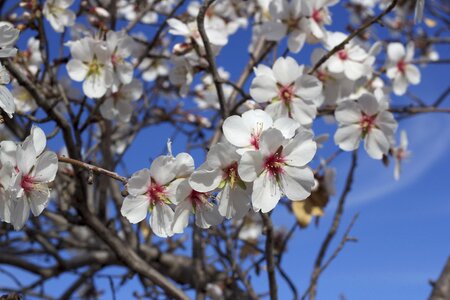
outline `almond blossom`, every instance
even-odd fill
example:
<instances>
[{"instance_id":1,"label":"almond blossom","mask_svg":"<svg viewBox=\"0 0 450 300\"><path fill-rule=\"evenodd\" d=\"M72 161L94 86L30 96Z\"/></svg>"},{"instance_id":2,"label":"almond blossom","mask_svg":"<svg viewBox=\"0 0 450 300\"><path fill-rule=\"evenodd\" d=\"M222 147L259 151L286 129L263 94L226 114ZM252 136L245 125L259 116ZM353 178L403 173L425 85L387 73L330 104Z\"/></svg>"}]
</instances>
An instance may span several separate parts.
<instances>
[{"instance_id":1,"label":"almond blossom","mask_svg":"<svg viewBox=\"0 0 450 300\"><path fill-rule=\"evenodd\" d=\"M314 185L314 175L307 165L312 159L316 152L316 143L312 140L312 135L309 131L305 130L300 131L295 137L290 140L284 138L283 134L278 129L272 128L262 133L260 141L260 147L258 151L249 151L243 154L238 169L238 173L242 180L246 182L253 182L252 201L253 209L265 213L271 211L277 204L283 195L293 201L304 200L309 196Z\"/></svg>"},{"instance_id":2,"label":"almond blossom","mask_svg":"<svg viewBox=\"0 0 450 300\"><path fill-rule=\"evenodd\" d=\"M388 153L390 145L389 142L397 128L397 124L392 114L387 110L388 106L371 94L363 94L355 101L351 100L345 101L339 104L335 112L335 117L339 125L334 137L335 142L343 151L351 151L358 148L362 138L364 141L364 147L369 156L375 159L380 159Z\"/></svg>"},{"instance_id":3,"label":"almond blossom","mask_svg":"<svg viewBox=\"0 0 450 300\"><path fill-rule=\"evenodd\" d=\"M44 15L50 23L53 28L57 32L63 32L65 27L69 27L74 25L76 16L74 12L68 9L72 4L74 0L46 0L44 4L43 13Z\"/></svg>"},{"instance_id":4,"label":"almond blossom","mask_svg":"<svg viewBox=\"0 0 450 300\"><path fill-rule=\"evenodd\" d=\"M46 138L44 133L39 127L33 127L30 134L22 144L16 145L12 142L4 142L1 144L2 150L1 160L3 165L11 166L13 171L8 189L10 193L9 213L10 223L14 226L15 230L21 229L28 220L30 209L34 216L39 216L47 205L50 197L50 192L48 184L54 180L58 169L58 159L55 153L50 151L44 151L46 146Z\"/></svg>"},{"instance_id":5,"label":"almond blossom","mask_svg":"<svg viewBox=\"0 0 450 300\"><path fill-rule=\"evenodd\" d=\"M242 154L247 151L252 150L258 150L260 142L261 134L266 130L273 127L281 131L285 138L289 139L295 135L295 131L300 127L300 123L288 118L282 118L278 119L274 122L268 113L259 109L246 111L240 116L235 115L227 118L223 124L223 133L228 142L237 147L237 153Z\"/></svg>"},{"instance_id":6,"label":"almond blossom","mask_svg":"<svg viewBox=\"0 0 450 300\"><path fill-rule=\"evenodd\" d=\"M317 79L321 81L323 86L323 98L319 98L316 102L317 107L322 104L327 105L333 105L349 97L355 88L355 82L349 79L342 73L333 73L328 70L328 61L319 66L313 75L317 77ZM311 56L311 62L314 66L326 52L324 49L316 48L313 52Z\"/></svg>"},{"instance_id":7,"label":"almond blossom","mask_svg":"<svg viewBox=\"0 0 450 300\"><path fill-rule=\"evenodd\" d=\"M414 43L410 42L405 48L401 43L390 43L387 48L388 60L386 76L392 80L393 80L393 92L397 95L402 95L406 93L407 88L410 83L414 85L419 83L421 79L421 75L419 70L412 62L414 55Z\"/></svg>"},{"instance_id":8,"label":"almond blossom","mask_svg":"<svg viewBox=\"0 0 450 300\"><path fill-rule=\"evenodd\" d=\"M364 76L369 76L372 72L372 65L374 62L373 54L378 50L380 44L375 44L369 52L367 52L360 46L352 41L351 41L344 46L344 49L340 50L329 58L328 65L328 70L333 73L343 73L349 80L356 80ZM326 42L327 51L332 49L346 39L347 35L340 32L335 32L328 35Z\"/></svg>"},{"instance_id":9,"label":"almond blossom","mask_svg":"<svg viewBox=\"0 0 450 300\"><path fill-rule=\"evenodd\" d=\"M2 64L0 62L0 107L11 119L16 109L13 96L9 90L6 86L10 82L10 78L9 74Z\"/></svg>"},{"instance_id":10,"label":"almond blossom","mask_svg":"<svg viewBox=\"0 0 450 300\"><path fill-rule=\"evenodd\" d=\"M111 61L111 56L106 45L102 42L89 37L82 38L83 39L67 43L70 48L72 59L67 63L66 67L70 78L75 81L83 82L83 91L88 97L95 98L99 98L106 94L107 89L111 87L114 81L113 68Z\"/></svg>"},{"instance_id":11,"label":"almond blossom","mask_svg":"<svg viewBox=\"0 0 450 300\"><path fill-rule=\"evenodd\" d=\"M321 97L322 85L320 81L314 76L303 74L303 66L299 66L293 58L289 57L286 58L280 57L275 62L272 69L263 65L258 66L255 70L256 77L253 80L250 89L250 94L254 100L260 103L271 102L265 109L275 120L282 117L288 117L294 119L302 125L310 125L315 117L317 112L314 102L317 98Z\"/></svg>"},{"instance_id":12,"label":"almond blossom","mask_svg":"<svg viewBox=\"0 0 450 300\"><path fill-rule=\"evenodd\" d=\"M198 30L197 23L196 21L186 23L174 18L167 20L167 22L171 29L168 31L173 35L185 36L187 42L194 42L201 47L204 47L202 38ZM228 38L225 27L225 24L222 20L220 24L209 22L207 18L205 18L205 30L208 37L210 43L215 46L225 46L228 42Z\"/></svg>"},{"instance_id":13,"label":"almond blossom","mask_svg":"<svg viewBox=\"0 0 450 300\"><path fill-rule=\"evenodd\" d=\"M25 87L19 85L15 82L13 82L13 87L11 92L14 99L14 102L16 109L17 112L24 113L35 111L37 109L37 105L33 97L32 96Z\"/></svg>"},{"instance_id":14,"label":"almond blossom","mask_svg":"<svg viewBox=\"0 0 450 300\"><path fill-rule=\"evenodd\" d=\"M148 211L152 212L149 222L152 229L155 234L160 237L165 237L172 236L173 232L171 227L174 217L174 212L171 207L172 204L177 204L179 201L176 195L178 186L183 180L191 174L194 169L194 162L191 156L186 153L181 153L174 157L169 153L170 155L160 156L153 161L149 169L144 169L134 173L128 181L127 188L129 194L125 199L122 205L121 214L134 224L140 222L146 218Z\"/></svg>"},{"instance_id":15,"label":"almond blossom","mask_svg":"<svg viewBox=\"0 0 450 300\"><path fill-rule=\"evenodd\" d=\"M273 20L263 23L262 28L262 33L267 40L272 41L279 41L287 35L288 37L288 47L290 51L297 53L301 50L305 42L307 35L309 32L309 25L308 21L304 16L302 9L302 0L281 1L275 0L270 3L269 8L272 19Z\"/></svg>"},{"instance_id":16,"label":"almond blossom","mask_svg":"<svg viewBox=\"0 0 450 300\"><path fill-rule=\"evenodd\" d=\"M303 3L302 8L304 10L303 14L308 17L310 32L311 32L310 39L314 39L321 40L325 38L327 34L327 31L324 26L332 24L331 15L328 9L329 6L332 6L339 2L339 0L303 0L302 3Z\"/></svg>"},{"instance_id":17,"label":"almond blossom","mask_svg":"<svg viewBox=\"0 0 450 300\"><path fill-rule=\"evenodd\" d=\"M106 36L106 45L110 53L111 61L112 66L114 71L114 81L112 87L113 92L117 91L119 84L128 84L132 82L133 76L133 67L132 63L125 60L131 55L133 48L134 43L131 37L127 35L124 31L117 32L109 31Z\"/></svg>"},{"instance_id":18,"label":"almond blossom","mask_svg":"<svg viewBox=\"0 0 450 300\"><path fill-rule=\"evenodd\" d=\"M0 21L0 58L4 58L11 57L15 56L17 53L17 49L13 47L13 45L17 39L19 35L20 31L14 27L11 23Z\"/></svg>"},{"instance_id":19,"label":"almond blossom","mask_svg":"<svg viewBox=\"0 0 450 300\"><path fill-rule=\"evenodd\" d=\"M411 155L410 151L408 151L408 139L406 131L402 130L400 134L400 144L396 147L392 149L392 154L394 158L395 162L394 171L394 177L397 181L398 180L400 179L401 169L401 163Z\"/></svg>"},{"instance_id":20,"label":"almond blossom","mask_svg":"<svg viewBox=\"0 0 450 300\"><path fill-rule=\"evenodd\" d=\"M197 191L192 188L187 180L185 180L179 184L177 191L177 197L180 201L176 207L171 229L174 233L182 233L189 223L189 215L194 212L196 226L205 229L218 224L222 222L223 218L219 213L217 206L209 199L212 197L211 193Z\"/></svg>"},{"instance_id":21,"label":"almond blossom","mask_svg":"<svg viewBox=\"0 0 450 300\"><path fill-rule=\"evenodd\" d=\"M19 54L20 57L25 60L27 69L27 71L31 72L33 75L37 73L43 61L41 54L40 47L40 43L39 39L33 37L28 40L27 44L27 48L25 51L21 51Z\"/></svg>"},{"instance_id":22,"label":"almond blossom","mask_svg":"<svg viewBox=\"0 0 450 300\"><path fill-rule=\"evenodd\" d=\"M241 219L248 211L250 207L250 190L240 178L238 174L238 163L241 157L236 152L236 148L227 143L219 143L212 146L206 157L206 162L200 168L193 172L189 179L189 183L192 188L199 192L211 192L219 190L216 198L219 203L219 213L228 219L232 218Z\"/></svg>"},{"instance_id":23,"label":"almond blossom","mask_svg":"<svg viewBox=\"0 0 450 300\"><path fill-rule=\"evenodd\" d=\"M117 92L111 93L103 103L100 107L100 111L102 115L105 119L112 120L116 120L120 122L128 122L130 119L133 112L133 107L132 102L138 100L142 95L143 89L141 81L134 79L131 82L131 83L120 86Z\"/></svg>"}]
</instances>

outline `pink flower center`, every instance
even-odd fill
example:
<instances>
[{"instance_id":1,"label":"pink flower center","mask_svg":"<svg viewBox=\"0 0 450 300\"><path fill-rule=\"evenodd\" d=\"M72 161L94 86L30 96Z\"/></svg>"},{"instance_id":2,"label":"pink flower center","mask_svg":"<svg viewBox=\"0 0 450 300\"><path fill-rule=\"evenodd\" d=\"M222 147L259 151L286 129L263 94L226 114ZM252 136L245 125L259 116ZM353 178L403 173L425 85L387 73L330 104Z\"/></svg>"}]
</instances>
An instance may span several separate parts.
<instances>
[{"instance_id":1,"label":"pink flower center","mask_svg":"<svg viewBox=\"0 0 450 300\"><path fill-rule=\"evenodd\" d=\"M404 60L400 60L397 64L397 66L398 70L402 73L405 73L406 69L406 65L407 65L405 61Z\"/></svg>"},{"instance_id":2,"label":"pink flower center","mask_svg":"<svg viewBox=\"0 0 450 300\"><path fill-rule=\"evenodd\" d=\"M152 204L156 204L160 202L163 202L167 197L167 192L166 187L158 184L152 180L151 184L149 187L147 192L148 194L149 199Z\"/></svg>"},{"instance_id":3,"label":"pink flower center","mask_svg":"<svg viewBox=\"0 0 450 300\"><path fill-rule=\"evenodd\" d=\"M327 76L326 72L319 70L316 71L316 76L321 82L325 82L327 80Z\"/></svg>"},{"instance_id":4,"label":"pink flower center","mask_svg":"<svg viewBox=\"0 0 450 300\"><path fill-rule=\"evenodd\" d=\"M396 158L400 161L406 158L407 156L407 152L402 148L398 148L396 152Z\"/></svg>"},{"instance_id":5,"label":"pink flower center","mask_svg":"<svg viewBox=\"0 0 450 300\"><path fill-rule=\"evenodd\" d=\"M253 146L255 150L259 150L260 138L261 134L263 130L263 124L258 122L256 125L256 126L251 133L250 138L250 145L252 145Z\"/></svg>"},{"instance_id":6,"label":"pink flower center","mask_svg":"<svg viewBox=\"0 0 450 300\"><path fill-rule=\"evenodd\" d=\"M276 177L284 172L283 168L285 164L285 159L279 152L281 151L277 151L277 152L265 158L264 165L264 167L271 176Z\"/></svg>"},{"instance_id":7,"label":"pink flower center","mask_svg":"<svg viewBox=\"0 0 450 300\"><path fill-rule=\"evenodd\" d=\"M208 193L204 193L193 190L192 191L190 194L189 198L194 209L195 209L199 206L206 205L204 204L208 203L209 194Z\"/></svg>"},{"instance_id":8,"label":"pink flower center","mask_svg":"<svg viewBox=\"0 0 450 300\"><path fill-rule=\"evenodd\" d=\"M338 57L342 60L346 60L348 59L348 55L346 51L345 50L341 50L339 51L338 52Z\"/></svg>"},{"instance_id":9,"label":"pink flower center","mask_svg":"<svg viewBox=\"0 0 450 300\"><path fill-rule=\"evenodd\" d=\"M294 89L293 85L289 85L287 86L283 86L279 87L279 97L285 102L289 102L293 99L294 95Z\"/></svg>"},{"instance_id":10,"label":"pink flower center","mask_svg":"<svg viewBox=\"0 0 450 300\"><path fill-rule=\"evenodd\" d=\"M251 133L251 135L250 144L257 150L259 150L260 135L255 133Z\"/></svg>"},{"instance_id":11,"label":"pink flower center","mask_svg":"<svg viewBox=\"0 0 450 300\"><path fill-rule=\"evenodd\" d=\"M323 22L324 16L323 12L322 10L318 10L314 9L311 18L312 16L312 18L315 22L320 24L321 23Z\"/></svg>"},{"instance_id":12,"label":"pink flower center","mask_svg":"<svg viewBox=\"0 0 450 300\"><path fill-rule=\"evenodd\" d=\"M20 184L23 189L26 193L28 193L32 191L34 186L34 180L30 175L27 175L23 176Z\"/></svg>"},{"instance_id":13,"label":"pink flower center","mask_svg":"<svg viewBox=\"0 0 450 300\"><path fill-rule=\"evenodd\" d=\"M123 62L123 58L121 56L114 54L112 54L111 59L112 64L115 65Z\"/></svg>"},{"instance_id":14,"label":"pink flower center","mask_svg":"<svg viewBox=\"0 0 450 300\"><path fill-rule=\"evenodd\" d=\"M366 115L364 113L360 121L360 125L362 129L363 135L364 135L368 134L373 127L375 127L375 123L376 115L372 116Z\"/></svg>"}]
</instances>

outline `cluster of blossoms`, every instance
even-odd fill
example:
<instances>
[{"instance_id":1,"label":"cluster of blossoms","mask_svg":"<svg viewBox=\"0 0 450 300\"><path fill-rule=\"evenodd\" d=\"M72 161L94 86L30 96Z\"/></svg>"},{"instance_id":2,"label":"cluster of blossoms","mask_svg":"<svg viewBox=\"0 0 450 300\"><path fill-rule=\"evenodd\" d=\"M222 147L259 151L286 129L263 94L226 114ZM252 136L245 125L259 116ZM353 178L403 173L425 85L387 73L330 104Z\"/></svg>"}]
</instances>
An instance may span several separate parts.
<instances>
[{"instance_id":1,"label":"cluster of blossoms","mask_svg":"<svg viewBox=\"0 0 450 300\"><path fill-rule=\"evenodd\" d=\"M203 164L194 171L194 161L188 153L182 153L174 157L169 149L169 154L155 159L150 168L139 171L132 176L127 185L129 195L125 198L121 212L132 223L141 222L146 216L149 209L152 213L150 224L153 232L159 236L166 237L178 233L182 233L189 222L189 216L192 211L195 215L195 224L204 229L218 224L225 218L242 219L251 209L265 213L271 211L283 196L294 201L304 200L309 196L314 185L314 176L308 165L316 153L316 143L311 132L292 119L283 117L273 120L269 114L261 110L250 110L239 116L232 116L226 119L223 125L225 140L212 146Z\"/></svg>"},{"instance_id":2,"label":"cluster of blossoms","mask_svg":"<svg viewBox=\"0 0 450 300\"><path fill-rule=\"evenodd\" d=\"M0 22L0 58L4 58L13 57L17 54L17 49L13 47L13 46L19 35L19 30L15 29L10 23L4 22ZM11 118L15 110L14 98L9 90L6 85L10 83L10 77L2 64L0 62L0 108Z\"/></svg>"},{"instance_id":3,"label":"cluster of blossoms","mask_svg":"<svg viewBox=\"0 0 450 300\"><path fill-rule=\"evenodd\" d=\"M132 223L139 223L151 212L150 226L156 235L164 237L183 232L189 222L189 215L194 212L196 225L204 229L219 224L224 218L240 220L250 211L268 213L285 197L293 201L310 200L299 206L311 208L310 193L325 189L328 196L334 194L331 182L335 174L329 170L319 180L309 167L320 144L320 138L314 138L313 123L322 108L332 108L337 127L334 137L335 144L344 151L357 151L362 140L369 156L377 160L391 154L396 161L395 178L399 178L401 161L408 156L406 134L402 132L400 146L394 146L397 123L389 109L388 89L375 68L376 56L383 50L383 44L377 42L370 47L355 38L316 67L307 68L289 56L277 58L272 66L261 64L255 67L246 105L242 105L222 123L223 139L209 149L204 163L195 170L193 158L186 152L173 156L169 145L169 154L156 158L149 168L137 172L129 179L121 213ZM125 124L132 120L134 105L144 94L143 82L134 77L137 69L145 82L160 82L163 89L174 87L181 96L192 95L198 108L220 110L219 97L213 77L204 71L208 69L205 45L197 24L200 3L191 0L186 14L166 20L169 34L184 39L173 43L172 51L167 50L172 44L172 39L162 38L150 54L145 35L102 29L97 36L74 26L75 14L69 8L74 2L70 0L46 0L43 5L43 14L56 32L63 32L70 26L73 39L66 43L71 55L66 67L70 79L82 83L82 92L89 98L98 99L100 115L105 119ZM256 14L250 51L287 37L287 49L297 54L306 43L322 45L311 53L311 63L315 67L323 56L345 40L346 34L326 30L332 21L330 9L338 0L259 0L247 6L240 1L218 2L210 6L203 21L213 57L219 54L239 28L247 26L249 15ZM35 126L30 136L23 143L1 142L1 218L18 229L22 227L31 209L34 215L39 215L49 200L48 183L54 180L58 160L53 152L45 152L45 134ZM414 46L411 42L405 48L400 42L386 44L386 78L392 81L392 89L395 95L405 95L409 84L420 83L420 73L414 62ZM5 86L10 82L9 75L0 64L0 106L10 117L15 111L26 113L35 111L37 106L27 89L14 81L12 95ZM135 20L140 9L151 7L139 19L144 25L158 22L158 13L169 15L175 5L174 1L149 1L117 1L117 14L128 20ZM43 61L38 38L30 38L25 51L19 52L18 59L28 77L37 76ZM20 32L7 23L0 22L0 58L15 56L18 50L12 47ZM227 102L236 91L232 85L222 84L223 96ZM381 1L352 0L351 5L365 5L369 10ZM99 6L93 8L93 16L108 18L109 13ZM230 79L230 74L220 67L217 71L223 83ZM114 134L129 135L128 127L121 127ZM125 147L125 143L113 146L120 155ZM202 77L190 93L196 75L202 73ZM110 0L100 0L103 6L108 7ZM320 208L307 216L318 215L322 212Z\"/></svg>"},{"instance_id":4,"label":"cluster of blossoms","mask_svg":"<svg viewBox=\"0 0 450 300\"><path fill-rule=\"evenodd\" d=\"M92 98L105 98L100 107L100 112L105 119L126 122L130 120L133 110L132 102L141 98L143 90L142 83L138 80L133 78L134 66L130 60L133 52L135 43L132 38L122 31L118 32L108 31L104 40L90 36L86 36L78 40L69 42L66 44L70 49L72 58L67 65L67 70L70 78L76 81L83 82L82 88L85 95Z\"/></svg>"},{"instance_id":5,"label":"cluster of blossoms","mask_svg":"<svg viewBox=\"0 0 450 300\"><path fill-rule=\"evenodd\" d=\"M45 151L46 145L46 137L43 131L37 127L33 127L30 134L22 143L18 143L11 141L4 141L0 143L0 219L5 222L12 224L16 230L21 229L27 220L31 211L34 216L39 216L47 205L50 197L50 193L49 184L54 181L58 167L58 159L55 153L50 151Z\"/></svg>"}]
</instances>

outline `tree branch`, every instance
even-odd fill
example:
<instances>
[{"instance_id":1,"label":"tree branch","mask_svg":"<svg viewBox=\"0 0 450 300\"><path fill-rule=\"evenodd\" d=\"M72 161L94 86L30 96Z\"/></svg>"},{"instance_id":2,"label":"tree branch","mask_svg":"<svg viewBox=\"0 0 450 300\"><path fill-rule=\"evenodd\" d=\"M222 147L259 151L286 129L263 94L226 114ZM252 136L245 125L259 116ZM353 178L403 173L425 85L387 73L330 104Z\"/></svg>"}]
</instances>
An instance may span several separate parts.
<instances>
[{"instance_id":1,"label":"tree branch","mask_svg":"<svg viewBox=\"0 0 450 300\"><path fill-rule=\"evenodd\" d=\"M209 71L213 78L214 83L218 97L222 119L226 118L228 114L227 112L227 108L225 104L225 98L222 86L222 81L218 73L218 72L214 56L208 36L207 36L204 24L205 15L209 7L213 4L215 0L206 0L200 8L197 18L197 22L198 30L201 36L204 46L206 54L205 56L208 63L208 67Z\"/></svg>"}]
</instances>

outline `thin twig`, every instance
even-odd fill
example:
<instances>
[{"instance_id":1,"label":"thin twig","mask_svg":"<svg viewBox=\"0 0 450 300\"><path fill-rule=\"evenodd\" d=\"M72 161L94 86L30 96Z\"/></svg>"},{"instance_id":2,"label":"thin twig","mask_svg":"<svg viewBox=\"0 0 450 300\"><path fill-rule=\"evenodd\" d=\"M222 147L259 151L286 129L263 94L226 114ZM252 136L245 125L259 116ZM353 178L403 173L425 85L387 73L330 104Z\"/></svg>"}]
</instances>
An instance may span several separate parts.
<instances>
[{"instance_id":1,"label":"thin twig","mask_svg":"<svg viewBox=\"0 0 450 300\"><path fill-rule=\"evenodd\" d=\"M357 165L357 152L353 151L352 160L349 172L348 173L346 183L343 191L340 197L336 211L333 220L332 224L321 246L317 257L315 261L314 266L313 272L311 276L309 288L306 290L301 299L305 299L309 295L309 299L315 299L317 284L322 268L322 263L324 259L331 242L336 234L344 211L344 207L345 201L351 189L353 181L354 175L355 170Z\"/></svg>"},{"instance_id":2,"label":"thin twig","mask_svg":"<svg viewBox=\"0 0 450 300\"><path fill-rule=\"evenodd\" d=\"M225 98L222 86L222 81L219 75L216 64L214 56L209 39L206 33L204 22L205 16L208 9L212 4L216 0L206 0L200 8L197 18L197 22L198 30L201 36L204 46L206 54L205 57L208 62L208 67L209 71L213 78L214 83L218 97L222 119L225 119L227 115L227 109L225 105Z\"/></svg>"},{"instance_id":3,"label":"thin twig","mask_svg":"<svg viewBox=\"0 0 450 300\"><path fill-rule=\"evenodd\" d=\"M127 178L121 176L116 173L102 168L94 165L90 164L64 156L58 156L58 160L61 162L68 163L82 168L91 171L91 172L100 174L108 176L125 184L128 182Z\"/></svg>"},{"instance_id":4,"label":"thin twig","mask_svg":"<svg viewBox=\"0 0 450 300\"><path fill-rule=\"evenodd\" d=\"M265 249L265 254L267 265L268 278L269 282L270 294L270 300L274 300L278 299L277 287L275 269L274 247L273 232L273 227L271 219L269 215L261 212L262 219L265 227L266 238Z\"/></svg>"},{"instance_id":5,"label":"thin twig","mask_svg":"<svg viewBox=\"0 0 450 300\"><path fill-rule=\"evenodd\" d=\"M309 72L309 74L313 74L316 70L332 56L339 51L344 49L345 45L347 44L354 38L360 34L365 30L374 24L378 22L387 14L394 9L398 1L399 0L393 0L389 6L381 13L377 16L369 20L356 30L351 33L347 38L323 56L320 59Z\"/></svg>"}]
</instances>

